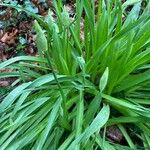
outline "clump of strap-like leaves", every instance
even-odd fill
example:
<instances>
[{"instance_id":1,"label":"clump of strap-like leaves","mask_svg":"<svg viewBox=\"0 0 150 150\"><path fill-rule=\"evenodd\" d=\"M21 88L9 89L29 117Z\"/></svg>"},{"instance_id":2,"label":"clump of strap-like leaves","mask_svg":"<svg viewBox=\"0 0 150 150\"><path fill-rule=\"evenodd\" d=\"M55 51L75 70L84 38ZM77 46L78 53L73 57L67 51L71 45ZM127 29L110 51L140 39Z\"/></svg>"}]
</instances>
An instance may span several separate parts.
<instances>
[{"instance_id":1,"label":"clump of strap-like leaves","mask_svg":"<svg viewBox=\"0 0 150 150\"><path fill-rule=\"evenodd\" d=\"M39 56L35 57L31 56L21 56L13 58L4 62L0 63L0 68L13 68L14 72L8 73L1 73L0 77L17 77L16 83L13 90L4 98L0 104L0 149L15 150L23 149L40 150L75 150L86 149L119 150L143 148L144 149L150 149L150 126L149 122L150 118L150 64L150 17L148 13L150 2L148 2L147 6L141 14L141 1L136 0L132 1L129 0L124 3L118 0L111 0L107 3L104 1L99 0L97 9L95 10L94 2L87 0L82 1L76 0L76 15L73 21L70 20L69 15L63 6L61 0L57 1L54 0L56 18L52 18L51 10L46 18L42 18L18 6L11 6L19 10L25 11L36 19L34 27L37 33L37 45ZM126 141L124 145L112 143L105 135L107 127L115 124L120 130ZM80 25L82 19L84 22L84 28L82 32L84 39L80 38ZM129 5L133 6L130 12L126 13L126 9ZM131 127L137 128L133 132L131 137ZM10 6L4 3L3 6Z\"/></svg>"}]
</instances>

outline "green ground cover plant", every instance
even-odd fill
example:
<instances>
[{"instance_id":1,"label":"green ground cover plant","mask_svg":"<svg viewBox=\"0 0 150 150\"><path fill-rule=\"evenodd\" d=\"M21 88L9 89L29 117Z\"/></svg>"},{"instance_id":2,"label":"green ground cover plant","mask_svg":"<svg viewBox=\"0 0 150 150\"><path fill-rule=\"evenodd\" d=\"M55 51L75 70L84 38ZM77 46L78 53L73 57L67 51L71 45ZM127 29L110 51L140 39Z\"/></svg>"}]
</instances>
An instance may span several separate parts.
<instances>
[{"instance_id":1,"label":"green ground cover plant","mask_svg":"<svg viewBox=\"0 0 150 150\"><path fill-rule=\"evenodd\" d=\"M39 16L19 6L6 4L0 4L9 7L13 7L19 11L24 11L35 18L34 28L36 32L36 41L39 55L35 57L33 56L19 56L0 63L0 69L5 68L11 68L15 71L7 73L1 73L0 78L9 77L17 77L16 81L13 85L13 90L0 102L0 150L17 150L21 149L42 150L77 150L84 149L121 150L150 149L150 79L150 16L149 14L150 4L149 0L145 9L141 12L141 1L137 0L129 0L123 3L118 0L111 0L107 2L99 0L96 9L94 1L84 0L85 1L76 0L76 14L75 19L71 21L68 13L63 5L61 0L53 1L56 17L54 19L50 9L47 18ZM120 130L124 137L124 144L112 142L106 137L107 128L115 124ZM84 21L83 40L80 35L81 31L80 25L82 16ZM132 6L131 10L125 11L129 6Z\"/></svg>"}]
</instances>

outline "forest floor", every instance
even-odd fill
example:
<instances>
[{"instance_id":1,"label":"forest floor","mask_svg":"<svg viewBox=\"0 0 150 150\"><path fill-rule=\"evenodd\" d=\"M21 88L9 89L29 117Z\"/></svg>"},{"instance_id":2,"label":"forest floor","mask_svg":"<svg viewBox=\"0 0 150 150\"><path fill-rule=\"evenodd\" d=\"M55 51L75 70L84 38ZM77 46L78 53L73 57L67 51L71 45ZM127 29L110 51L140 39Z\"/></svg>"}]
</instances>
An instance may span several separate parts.
<instances>
[{"instance_id":1,"label":"forest floor","mask_svg":"<svg viewBox=\"0 0 150 150\"><path fill-rule=\"evenodd\" d=\"M33 27L33 25L34 19L28 16L27 15L26 13L22 12L18 12L12 8L8 8L0 6L0 61L4 61L16 56L25 55L37 56L37 48L35 42L35 33ZM10 4L18 4L31 11L42 16L46 16L48 13L49 8L53 9L52 6L52 0L41 1L37 0L17 0L13 1L9 1ZM6 87L7 87L13 83L15 79L11 78L3 78L5 79L0 79L0 90L1 93L5 93L7 88ZM75 12L75 4L70 0L65 3L65 6L71 16L73 16ZM0 72L8 72L12 70L6 69L2 69ZM5 90L1 88L1 87L5 87ZM2 2L1 0L0 3Z\"/></svg>"}]
</instances>

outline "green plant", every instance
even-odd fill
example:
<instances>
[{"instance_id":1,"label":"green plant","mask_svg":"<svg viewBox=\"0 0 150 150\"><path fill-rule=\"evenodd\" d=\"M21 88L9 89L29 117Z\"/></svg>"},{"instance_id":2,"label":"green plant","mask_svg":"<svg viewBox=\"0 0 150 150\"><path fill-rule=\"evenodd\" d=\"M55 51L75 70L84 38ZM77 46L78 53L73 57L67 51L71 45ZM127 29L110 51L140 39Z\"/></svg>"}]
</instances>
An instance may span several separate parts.
<instances>
[{"instance_id":1,"label":"green plant","mask_svg":"<svg viewBox=\"0 0 150 150\"><path fill-rule=\"evenodd\" d=\"M14 72L1 74L0 77L18 77L19 85L14 88L3 100L0 105L0 149L36 149L40 150L51 149L67 150L78 149L92 149L115 150L135 149L142 148L146 150L150 149L150 126L149 122L150 118L149 100L150 96L150 64L149 66L150 58L150 18L148 12L150 5L149 0L147 6L141 14L141 1L137 0L133 1L129 0L122 4L122 2L117 0L112 0L106 4L104 1L99 0L98 6L98 10L95 10L95 6L93 1L86 0L82 1L76 0L76 16L75 21L71 22L68 14L61 2L61 0L57 1L53 1L57 18L52 18L50 10L47 18L42 18L33 13L16 6L11 6L12 7L25 11L36 19L34 27L37 33L37 46L39 53L39 57L24 56L16 57L1 63L0 68L10 67L17 71ZM114 125L118 126L126 141L126 145L112 143L104 136L108 126ZM130 137L129 129L125 124L131 124L139 130L132 134L139 139L140 143L136 143L136 139ZM84 11L84 39L80 40L80 21ZM125 10L130 5L134 6L128 14ZM4 6L10 6L6 4L1 4ZM101 129L104 125L104 130Z\"/></svg>"}]
</instances>

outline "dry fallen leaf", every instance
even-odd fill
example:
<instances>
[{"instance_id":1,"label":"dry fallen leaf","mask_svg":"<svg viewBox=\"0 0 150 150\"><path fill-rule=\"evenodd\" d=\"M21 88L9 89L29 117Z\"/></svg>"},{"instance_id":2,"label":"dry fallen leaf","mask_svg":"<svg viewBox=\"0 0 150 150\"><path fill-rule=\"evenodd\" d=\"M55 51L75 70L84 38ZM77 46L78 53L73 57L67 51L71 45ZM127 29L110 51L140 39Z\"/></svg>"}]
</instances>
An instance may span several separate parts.
<instances>
[{"instance_id":1,"label":"dry fallen leaf","mask_svg":"<svg viewBox=\"0 0 150 150\"><path fill-rule=\"evenodd\" d=\"M15 42L18 31L17 29L13 30L11 31L13 32L6 32L2 37L0 40L0 42L6 43L9 44L14 44Z\"/></svg>"},{"instance_id":2,"label":"dry fallen leaf","mask_svg":"<svg viewBox=\"0 0 150 150\"><path fill-rule=\"evenodd\" d=\"M1 81L0 79L0 87L5 87L9 86L9 82L4 80L5 81Z\"/></svg>"},{"instance_id":3,"label":"dry fallen leaf","mask_svg":"<svg viewBox=\"0 0 150 150\"><path fill-rule=\"evenodd\" d=\"M111 126L107 128L106 132L106 136L111 140L115 142L116 142L120 143L122 141L123 137L123 136L121 132L117 126Z\"/></svg>"}]
</instances>

